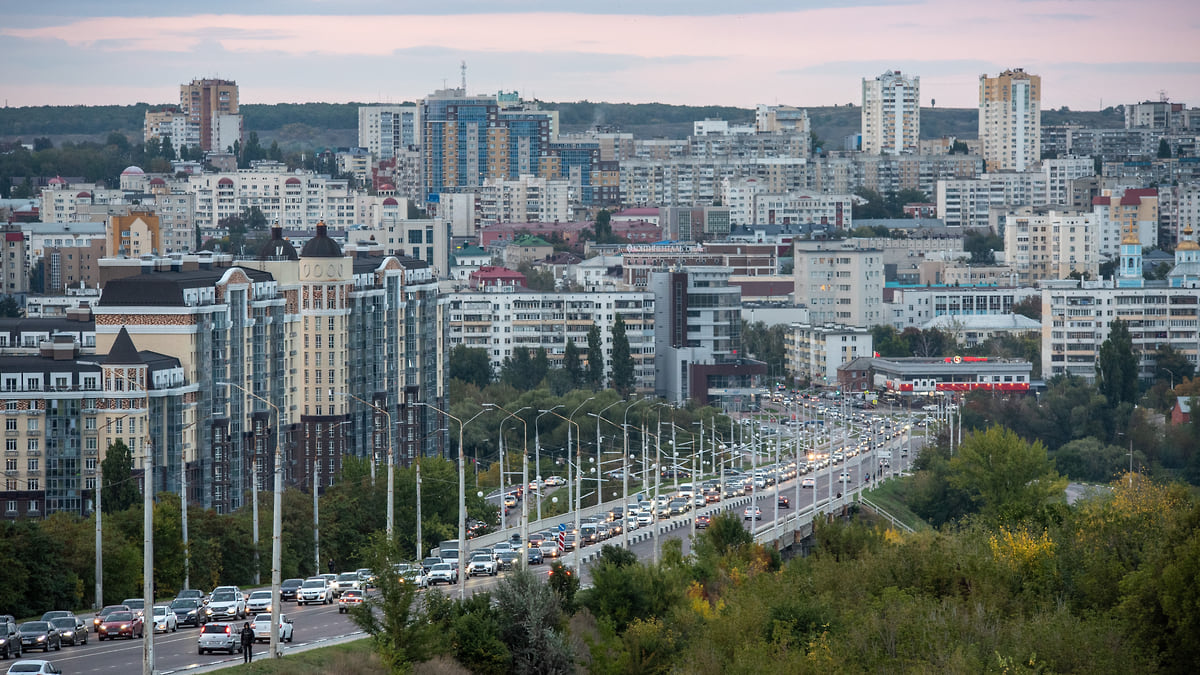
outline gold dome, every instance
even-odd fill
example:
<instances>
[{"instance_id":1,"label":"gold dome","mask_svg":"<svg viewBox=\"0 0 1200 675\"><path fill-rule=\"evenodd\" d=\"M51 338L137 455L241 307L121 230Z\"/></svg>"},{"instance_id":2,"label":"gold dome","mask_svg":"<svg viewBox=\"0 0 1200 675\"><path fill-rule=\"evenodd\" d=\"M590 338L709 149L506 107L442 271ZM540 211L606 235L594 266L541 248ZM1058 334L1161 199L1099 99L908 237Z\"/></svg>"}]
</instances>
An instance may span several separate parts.
<instances>
[{"instance_id":1,"label":"gold dome","mask_svg":"<svg viewBox=\"0 0 1200 675\"><path fill-rule=\"evenodd\" d=\"M1132 228L1125 233L1120 244L1125 245L1140 245L1140 241L1137 235Z\"/></svg>"},{"instance_id":2,"label":"gold dome","mask_svg":"<svg viewBox=\"0 0 1200 675\"><path fill-rule=\"evenodd\" d=\"M1194 251L1200 250L1200 245L1192 237L1193 231L1189 223L1183 231L1184 239L1178 243L1176 250Z\"/></svg>"}]
</instances>

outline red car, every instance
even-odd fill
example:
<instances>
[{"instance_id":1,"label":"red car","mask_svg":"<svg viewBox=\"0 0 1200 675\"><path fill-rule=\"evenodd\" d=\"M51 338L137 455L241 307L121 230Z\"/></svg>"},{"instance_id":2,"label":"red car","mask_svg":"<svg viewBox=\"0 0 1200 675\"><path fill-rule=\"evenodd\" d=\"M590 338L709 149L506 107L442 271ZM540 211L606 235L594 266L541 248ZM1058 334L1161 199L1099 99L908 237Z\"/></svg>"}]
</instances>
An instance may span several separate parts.
<instances>
[{"instance_id":1,"label":"red car","mask_svg":"<svg viewBox=\"0 0 1200 675\"><path fill-rule=\"evenodd\" d=\"M695 525L696 529L704 529L708 527L711 522L711 517L708 515L697 515L695 521Z\"/></svg>"},{"instance_id":2,"label":"red car","mask_svg":"<svg viewBox=\"0 0 1200 675\"><path fill-rule=\"evenodd\" d=\"M98 630L99 640L114 639L118 637L136 638L142 638L144 629L143 620L133 612L125 611L119 611L108 614L100 624Z\"/></svg>"}]
</instances>

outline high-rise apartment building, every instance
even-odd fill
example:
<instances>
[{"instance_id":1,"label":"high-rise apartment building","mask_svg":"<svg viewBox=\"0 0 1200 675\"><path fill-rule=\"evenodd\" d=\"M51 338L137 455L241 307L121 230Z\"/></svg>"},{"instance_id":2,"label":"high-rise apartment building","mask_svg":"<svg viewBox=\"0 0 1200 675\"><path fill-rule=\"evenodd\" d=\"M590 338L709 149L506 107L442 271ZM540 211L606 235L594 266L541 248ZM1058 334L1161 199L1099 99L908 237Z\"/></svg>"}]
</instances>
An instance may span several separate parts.
<instances>
[{"instance_id":1,"label":"high-rise apartment building","mask_svg":"<svg viewBox=\"0 0 1200 675\"><path fill-rule=\"evenodd\" d=\"M920 76L906 76L897 70L886 72L872 79L862 79L862 112L861 117L862 151L869 154L891 154L914 153L918 151L920 132Z\"/></svg>"},{"instance_id":2,"label":"high-rise apartment building","mask_svg":"<svg viewBox=\"0 0 1200 675\"><path fill-rule=\"evenodd\" d=\"M808 306L810 324L833 323L864 327L874 326L886 320L883 304L884 271L883 250L869 245L863 238L837 241L797 240L794 245L795 304Z\"/></svg>"},{"instance_id":3,"label":"high-rise apartment building","mask_svg":"<svg viewBox=\"0 0 1200 675\"><path fill-rule=\"evenodd\" d=\"M0 290L0 296L26 294L29 290L29 281L27 269L26 251L27 247L24 233L19 224L2 224L0 228Z\"/></svg>"},{"instance_id":4,"label":"high-rise apartment building","mask_svg":"<svg viewBox=\"0 0 1200 675\"><path fill-rule=\"evenodd\" d=\"M421 139L421 129L419 107L415 105L381 105L377 106L361 106L358 111L358 145L366 149L378 159L391 159L397 156L404 150L418 146Z\"/></svg>"},{"instance_id":5,"label":"high-rise apartment building","mask_svg":"<svg viewBox=\"0 0 1200 675\"><path fill-rule=\"evenodd\" d=\"M180 109L186 116L189 123L198 126L200 146L202 150L208 152L225 150L224 146L218 145L232 137L232 122L219 118L229 115L239 115L239 92L236 82L217 79L198 79L180 86Z\"/></svg>"},{"instance_id":6,"label":"high-rise apartment building","mask_svg":"<svg viewBox=\"0 0 1200 675\"><path fill-rule=\"evenodd\" d=\"M1040 114L1041 78L1019 68L1005 71L994 77L980 76L978 123L979 135L983 148L983 156L988 172L1000 170L1024 171L1033 167L1040 157L1041 119Z\"/></svg>"},{"instance_id":7,"label":"high-rise apartment building","mask_svg":"<svg viewBox=\"0 0 1200 675\"><path fill-rule=\"evenodd\" d=\"M1026 287L1043 280L1063 279L1074 273L1087 275L1091 278L1098 277L1100 257L1100 231L1097 214L1090 212L1081 212L1059 207L1020 207L1005 217L1004 234L1006 259L1017 276L1018 283Z\"/></svg>"}]
</instances>

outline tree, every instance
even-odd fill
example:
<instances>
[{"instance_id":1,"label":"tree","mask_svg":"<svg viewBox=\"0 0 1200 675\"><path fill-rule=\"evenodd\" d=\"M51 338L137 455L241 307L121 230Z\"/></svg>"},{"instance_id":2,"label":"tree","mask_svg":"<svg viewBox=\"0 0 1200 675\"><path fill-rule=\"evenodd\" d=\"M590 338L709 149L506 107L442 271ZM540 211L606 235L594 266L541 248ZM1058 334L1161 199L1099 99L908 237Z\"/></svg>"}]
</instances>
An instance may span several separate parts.
<instances>
[{"instance_id":1,"label":"tree","mask_svg":"<svg viewBox=\"0 0 1200 675\"><path fill-rule=\"evenodd\" d=\"M570 388L573 389L580 387L583 383L583 372L578 348L572 339L568 338L564 351L562 366L567 375Z\"/></svg>"},{"instance_id":2,"label":"tree","mask_svg":"<svg viewBox=\"0 0 1200 675\"><path fill-rule=\"evenodd\" d=\"M883 358L911 356L911 352L907 343L892 325L879 324L871 327L874 349Z\"/></svg>"},{"instance_id":3,"label":"tree","mask_svg":"<svg viewBox=\"0 0 1200 675\"><path fill-rule=\"evenodd\" d=\"M1066 483L1057 473L1044 445L1039 441L1029 443L1010 430L995 426L986 431L973 433L965 439L949 463L949 482L966 493L985 517L1008 522L1017 522L1034 515L1051 502L1061 499Z\"/></svg>"},{"instance_id":4,"label":"tree","mask_svg":"<svg viewBox=\"0 0 1200 675\"><path fill-rule=\"evenodd\" d=\"M378 593L367 596L361 604L350 609L350 619L373 639L376 651L390 672L406 672L414 663L426 660L431 654L435 636L416 599L416 585L401 583L392 566L403 559L393 544L376 533L370 541L369 567L374 571Z\"/></svg>"},{"instance_id":5,"label":"tree","mask_svg":"<svg viewBox=\"0 0 1200 675\"><path fill-rule=\"evenodd\" d=\"M102 480L102 504L104 513L113 513L126 510L140 501L140 493L132 475L133 462L130 449L119 439L110 445L101 464Z\"/></svg>"},{"instance_id":6,"label":"tree","mask_svg":"<svg viewBox=\"0 0 1200 675\"><path fill-rule=\"evenodd\" d=\"M1107 398L1110 405L1114 407L1122 403L1135 403L1138 386L1138 357L1133 353L1132 338L1126 323L1116 318L1110 325L1110 335L1101 346L1097 361L1097 383L1100 390Z\"/></svg>"},{"instance_id":7,"label":"tree","mask_svg":"<svg viewBox=\"0 0 1200 675\"><path fill-rule=\"evenodd\" d=\"M1171 158L1172 156L1170 146L1166 138L1161 138L1158 147L1157 154L1157 158L1162 159Z\"/></svg>"},{"instance_id":8,"label":"tree","mask_svg":"<svg viewBox=\"0 0 1200 675\"><path fill-rule=\"evenodd\" d=\"M587 335L588 345L588 386L594 391L598 391L603 386L604 376L604 356L599 326L594 324L589 330Z\"/></svg>"},{"instance_id":9,"label":"tree","mask_svg":"<svg viewBox=\"0 0 1200 675\"><path fill-rule=\"evenodd\" d=\"M1042 312L1041 301L1039 296L1035 295L1013 304L1012 308L1012 312L1039 321L1041 320Z\"/></svg>"},{"instance_id":10,"label":"tree","mask_svg":"<svg viewBox=\"0 0 1200 675\"><path fill-rule=\"evenodd\" d=\"M535 353L531 363L531 371L528 380L531 389L536 388L546 377L550 369L547 351L544 347L539 347Z\"/></svg>"},{"instance_id":11,"label":"tree","mask_svg":"<svg viewBox=\"0 0 1200 675\"><path fill-rule=\"evenodd\" d=\"M989 231L984 232L972 231L965 236L963 243L964 251L971 254L971 264L980 265L989 265L995 263L995 251L1004 251L1004 240L999 235Z\"/></svg>"},{"instance_id":12,"label":"tree","mask_svg":"<svg viewBox=\"0 0 1200 675\"><path fill-rule=\"evenodd\" d=\"M531 290L548 291L554 291L556 286L556 281L553 272L550 268L543 266L535 266L529 262L524 262L518 265L517 271L524 275L526 279L525 286Z\"/></svg>"},{"instance_id":13,"label":"tree","mask_svg":"<svg viewBox=\"0 0 1200 675\"><path fill-rule=\"evenodd\" d=\"M493 378L493 371L490 359L485 349L468 347L463 344L458 344L451 351L449 361L449 370L450 378L473 384L481 389L490 384Z\"/></svg>"},{"instance_id":14,"label":"tree","mask_svg":"<svg viewBox=\"0 0 1200 675\"><path fill-rule=\"evenodd\" d=\"M634 362L632 358L625 325L622 316L618 314L614 321L612 328L612 337L613 345L611 362L610 381L613 388L624 397L628 397L634 388Z\"/></svg>"},{"instance_id":15,"label":"tree","mask_svg":"<svg viewBox=\"0 0 1200 675\"><path fill-rule=\"evenodd\" d=\"M1155 369L1154 380L1174 384L1183 382L1185 378L1189 378L1193 376L1196 367L1188 360L1186 356L1169 344L1164 343L1155 351Z\"/></svg>"},{"instance_id":16,"label":"tree","mask_svg":"<svg viewBox=\"0 0 1200 675\"><path fill-rule=\"evenodd\" d=\"M560 597L551 585L543 582L528 568L521 566L511 572L497 585L494 597L497 609L505 621L501 627L501 638L512 654L512 672L525 674L570 672L573 668L573 652L561 628L563 608Z\"/></svg>"},{"instance_id":17,"label":"tree","mask_svg":"<svg viewBox=\"0 0 1200 675\"><path fill-rule=\"evenodd\" d=\"M14 297L10 295L5 295L0 300L0 317L15 318L21 316L21 310L20 306Z\"/></svg>"},{"instance_id":18,"label":"tree","mask_svg":"<svg viewBox=\"0 0 1200 675\"><path fill-rule=\"evenodd\" d=\"M615 243L616 239L613 234L611 224L611 214L606 209L602 209L597 215L594 225L594 235L598 244L604 244Z\"/></svg>"},{"instance_id":19,"label":"tree","mask_svg":"<svg viewBox=\"0 0 1200 675\"><path fill-rule=\"evenodd\" d=\"M520 391L526 391L533 388L537 383L531 383L532 369L532 361L527 348L521 347L514 347L512 355L504 360L499 377L500 381Z\"/></svg>"}]
</instances>

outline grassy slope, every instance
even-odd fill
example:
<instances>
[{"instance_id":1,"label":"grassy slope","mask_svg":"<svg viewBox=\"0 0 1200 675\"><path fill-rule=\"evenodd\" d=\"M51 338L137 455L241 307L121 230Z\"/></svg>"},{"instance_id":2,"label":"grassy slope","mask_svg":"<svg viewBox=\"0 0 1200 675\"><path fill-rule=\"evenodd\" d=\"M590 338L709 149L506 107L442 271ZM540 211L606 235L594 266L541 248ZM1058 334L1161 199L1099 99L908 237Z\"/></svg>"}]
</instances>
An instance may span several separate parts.
<instances>
[{"instance_id":1,"label":"grassy slope","mask_svg":"<svg viewBox=\"0 0 1200 675\"><path fill-rule=\"evenodd\" d=\"M905 503L905 491L912 478L907 477L886 481L877 488L866 494L866 498L908 526L916 530L929 529L930 525L909 509Z\"/></svg>"}]
</instances>

